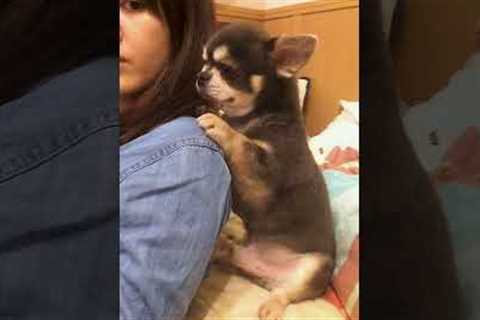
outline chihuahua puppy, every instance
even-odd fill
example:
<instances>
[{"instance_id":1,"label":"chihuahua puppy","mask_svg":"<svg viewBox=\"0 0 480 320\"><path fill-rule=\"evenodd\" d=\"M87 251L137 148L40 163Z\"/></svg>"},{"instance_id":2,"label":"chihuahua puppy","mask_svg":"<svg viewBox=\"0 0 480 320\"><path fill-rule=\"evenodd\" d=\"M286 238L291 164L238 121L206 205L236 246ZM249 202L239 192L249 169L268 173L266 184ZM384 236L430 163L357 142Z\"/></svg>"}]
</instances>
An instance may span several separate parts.
<instances>
[{"instance_id":1,"label":"chihuahua puppy","mask_svg":"<svg viewBox=\"0 0 480 320\"><path fill-rule=\"evenodd\" d=\"M233 210L243 220L247 233L246 243L242 245L235 244L225 237L221 237L214 257L217 261L231 266L271 291L270 298L261 305L259 312L260 319L281 319L287 304L321 296L327 288L335 266L335 244L330 207L325 183L308 148L307 139L299 104L295 75L308 61L314 51L317 41L316 37L311 35L283 36L272 38L267 34L249 25L233 24L222 29L209 40L203 54L205 64L197 79L197 91L209 102L209 106L221 114L205 113L198 118L199 124L212 139L223 149L226 161L232 173Z\"/></svg>"}]
</instances>

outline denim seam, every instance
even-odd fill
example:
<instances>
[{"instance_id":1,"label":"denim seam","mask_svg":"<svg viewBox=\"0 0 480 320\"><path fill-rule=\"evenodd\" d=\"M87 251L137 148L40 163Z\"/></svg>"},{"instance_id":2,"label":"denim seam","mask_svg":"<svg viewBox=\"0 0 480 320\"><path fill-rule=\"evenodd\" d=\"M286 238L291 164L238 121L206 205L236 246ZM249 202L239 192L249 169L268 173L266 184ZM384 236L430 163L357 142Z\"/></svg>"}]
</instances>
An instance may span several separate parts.
<instances>
[{"instance_id":1,"label":"denim seam","mask_svg":"<svg viewBox=\"0 0 480 320\"><path fill-rule=\"evenodd\" d=\"M119 126L116 114L112 112L102 111L94 116L77 123L53 138L48 143L37 142L25 151L18 154L7 159L0 164L0 184L15 177L20 174L32 169L46 162L77 144L86 138L97 132L110 128Z\"/></svg>"},{"instance_id":2,"label":"denim seam","mask_svg":"<svg viewBox=\"0 0 480 320\"><path fill-rule=\"evenodd\" d=\"M212 143L201 138L195 137L189 137L174 142L153 153L146 158L140 161L121 171L120 178L120 184L127 178L134 173L163 159L167 159L176 152L186 147L191 147L204 148L219 152L219 149Z\"/></svg>"}]
</instances>

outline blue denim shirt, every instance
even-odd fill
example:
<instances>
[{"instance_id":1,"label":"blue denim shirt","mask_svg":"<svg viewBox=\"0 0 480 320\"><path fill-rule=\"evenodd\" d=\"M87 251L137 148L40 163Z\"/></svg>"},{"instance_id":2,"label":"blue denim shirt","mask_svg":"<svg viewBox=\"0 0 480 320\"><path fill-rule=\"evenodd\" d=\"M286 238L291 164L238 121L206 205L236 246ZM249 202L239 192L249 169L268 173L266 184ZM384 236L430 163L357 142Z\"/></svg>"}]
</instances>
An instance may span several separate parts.
<instances>
[{"instance_id":1,"label":"blue denim shirt","mask_svg":"<svg viewBox=\"0 0 480 320\"><path fill-rule=\"evenodd\" d=\"M218 234L230 211L230 174L218 146L209 140L198 126L194 118L182 117L156 128L148 133L122 146L120 150L120 319L127 320L182 319L203 277Z\"/></svg>"},{"instance_id":2,"label":"blue denim shirt","mask_svg":"<svg viewBox=\"0 0 480 320\"><path fill-rule=\"evenodd\" d=\"M45 320L107 320L118 319L118 280L119 276L118 247L119 186L118 177L119 124L118 117L118 60L114 57L98 57L72 69L50 77L39 83L27 93L0 106L0 319Z\"/></svg>"}]
</instances>

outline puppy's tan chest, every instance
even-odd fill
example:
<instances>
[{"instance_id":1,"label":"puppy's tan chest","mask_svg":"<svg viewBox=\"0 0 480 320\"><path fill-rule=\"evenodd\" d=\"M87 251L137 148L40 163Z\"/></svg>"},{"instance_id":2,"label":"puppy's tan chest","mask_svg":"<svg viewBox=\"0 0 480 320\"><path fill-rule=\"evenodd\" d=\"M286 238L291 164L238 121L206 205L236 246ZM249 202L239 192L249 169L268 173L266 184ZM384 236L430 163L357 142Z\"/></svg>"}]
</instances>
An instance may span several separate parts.
<instances>
[{"instance_id":1,"label":"puppy's tan chest","mask_svg":"<svg viewBox=\"0 0 480 320\"><path fill-rule=\"evenodd\" d=\"M297 268L302 259L302 255L297 254L290 250L278 244L272 243L253 242L245 247L240 247L235 250L235 258L244 268L248 268L248 273L262 280L267 287L275 287L290 276Z\"/></svg>"}]
</instances>

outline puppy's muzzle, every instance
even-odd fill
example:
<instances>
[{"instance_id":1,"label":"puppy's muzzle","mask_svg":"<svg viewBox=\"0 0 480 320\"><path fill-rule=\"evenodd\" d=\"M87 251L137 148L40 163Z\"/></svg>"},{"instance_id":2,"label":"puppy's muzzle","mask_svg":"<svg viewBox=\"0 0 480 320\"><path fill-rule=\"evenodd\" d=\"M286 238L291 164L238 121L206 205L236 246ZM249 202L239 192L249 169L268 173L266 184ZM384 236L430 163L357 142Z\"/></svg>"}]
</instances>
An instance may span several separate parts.
<instances>
[{"instance_id":1,"label":"puppy's muzzle","mask_svg":"<svg viewBox=\"0 0 480 320\"><path fill-rule=\"evenodd\" d=\"M197 74L197 85L198 87L203 88L207 85L209 81L212 77L212 73L207 71L202 71Z\"/></svg>"}]
</instances>

